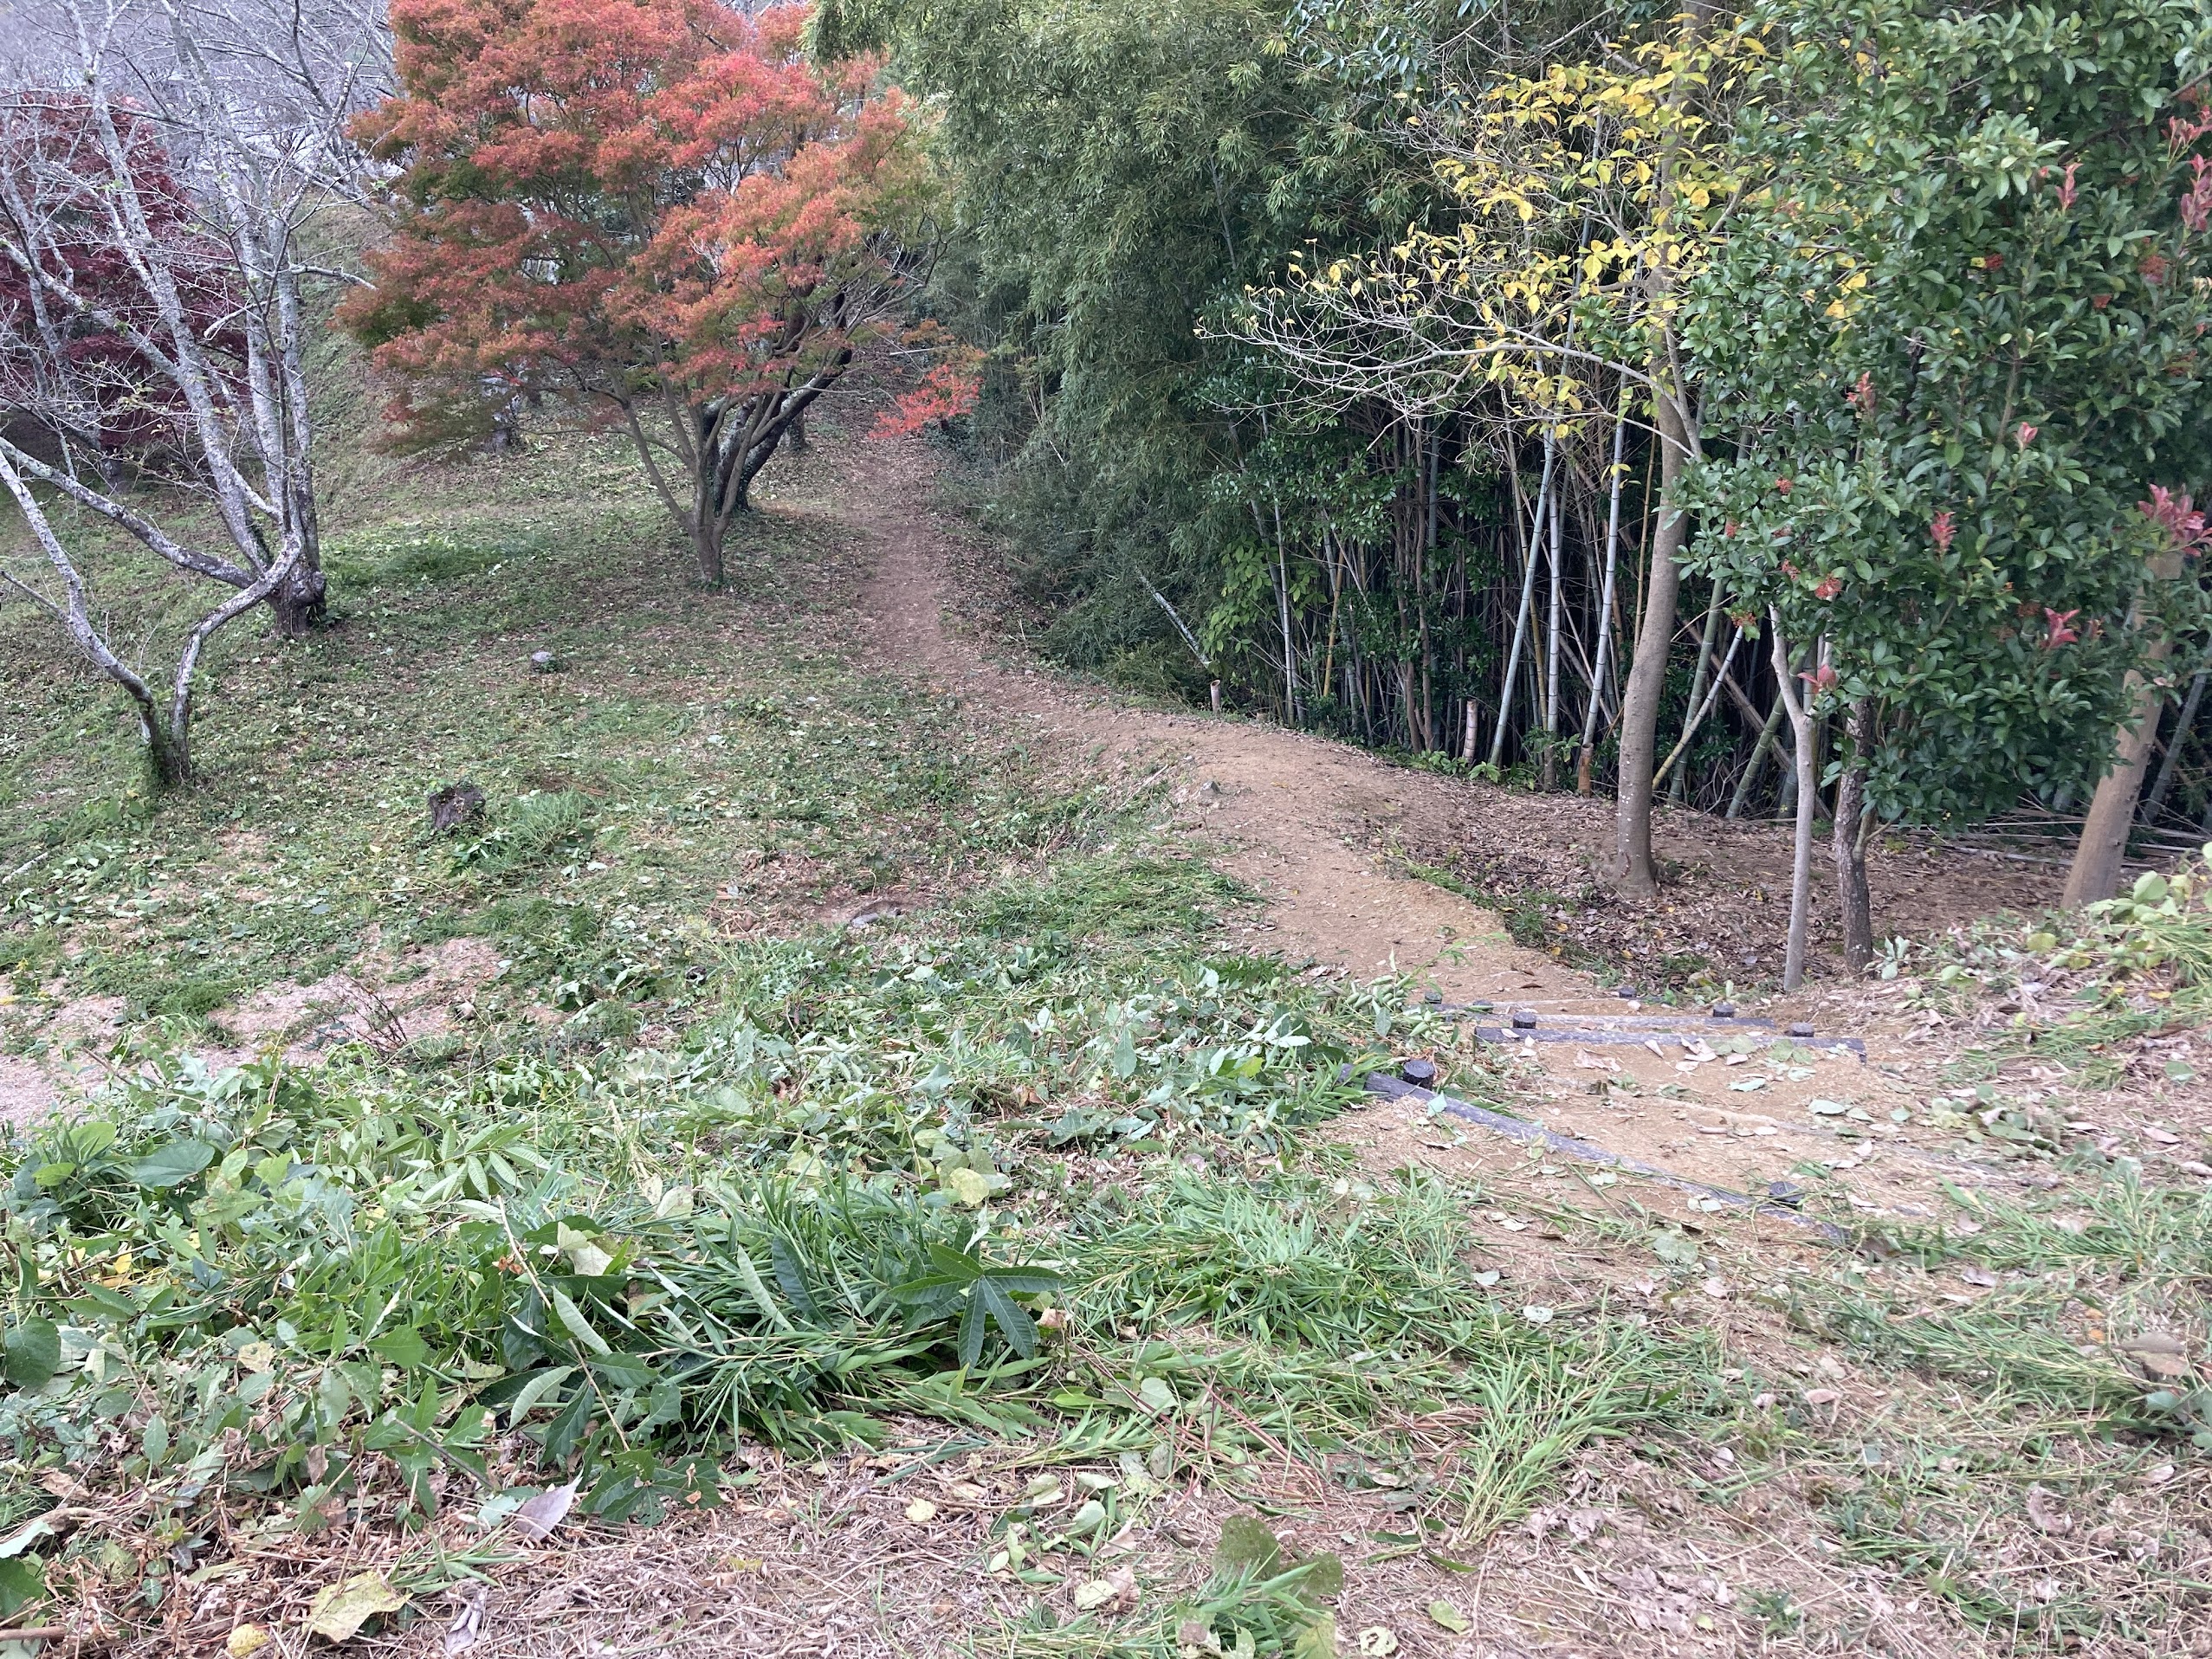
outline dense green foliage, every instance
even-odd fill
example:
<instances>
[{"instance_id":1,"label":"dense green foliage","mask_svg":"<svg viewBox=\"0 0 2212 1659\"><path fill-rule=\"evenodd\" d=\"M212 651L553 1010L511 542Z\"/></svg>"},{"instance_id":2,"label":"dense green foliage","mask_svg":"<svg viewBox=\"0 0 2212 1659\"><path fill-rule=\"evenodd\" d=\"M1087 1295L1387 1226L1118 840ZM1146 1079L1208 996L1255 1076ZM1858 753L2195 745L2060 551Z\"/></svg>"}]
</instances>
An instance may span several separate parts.
<instances>
[{"instance_id":1,"label":"dense green foliage","mask_svg":"<svg viewBox=\"0 0 2212 1659\"><path fill-rule=\"evenodd\" d=\"M1407 364L1323 384L1227 327L1249 287L1387 274L1418 234L1446 247L1468 216L1538 199L1496 154L1456 149L1470 111L1521 76L1562 69L1630 87L1628 53L1672 27L1633 8L1507 17L1468 8L1162 0L1132 9L1070 0L837 0L817 22L823 50L887 46L893 74L928 102L955 209L936 302L993 362L972 438L994 468L992 500L1064 658L1190 695L1211 678L1292 720L1385 744L1479 758L1503 718L1504 753L1534 762L1575 755L1603 777L1646 580L1655 468L1642 413L1616 442L1610 415L1640 364L1575 363L1548 389L1492 377L1461 321L1491 296L1438 286L1428 335L1413 314L1348 355ZM2180 1L1948 11L1914 3L1847 8L1793 1L1755 11L1727 82L1701 77L1700 139L1730 151L1737 197L1697 209L1712 259L1667 307L1701 417L1692 568L1712 578L1704 660L1678 636L1666 666L1665 752L1740 617L1753 633L1776 601L1792 636L1823 634L1840 675L1821 707L1876 700L1875 812L1937 823L2083 798L2105 765L2128 669L2158 640L2194 667L2197 584L2141 579L2158 537L2137 503L2206 493L2210 373L2193 340L2202 318L2204 19ZM1664 143L1627 196L1536 212L1530 246L1556 260L1594 236L1614 250L1591 266L1585 345L1605 353L1604 307L1642 278L1621 262L1670 198ZM1695 801L1742 806L1772 669L1752 645L1676 775ZM1591 145L1627 107L1592 96ZM2196 805L2212 780L2190 771L2175 801Z\"/></svg>"},{"instance_id":2,"label":"dense green foliage","mask_svg":"<svg viewBox=\"0 0 2212 1659\"><path fill-rule=\"evenodd\" d=\"M2160 0L2098 0L2065 13L1997 11L1937 20L1905 4L1782 10L1788 43L1743 127L1763 187L1743 209L1724 255L1700 285L1692 342L1706 379L1711 446L1734 460L1708 464L1695 563L1753 612L1776 603L1792 637L1828 641L1838 703L1871 696L1881 710L1872 788L1882 817L1936 820L2004 809L2027 787L2047 799L2086 798L2126 706L2120 674L2140 650L2129 615L2155 616L2168 637L2202 635L2198 572L2154 580L2155 560L2186 539L2150 512L2155 490L2179 496L2212 486L2212 409L2200 342L2212 319L2202 228L2189 224L2202 76L2212 55L2212 23L2197 6Z\"/></svg>"}]
</instances>

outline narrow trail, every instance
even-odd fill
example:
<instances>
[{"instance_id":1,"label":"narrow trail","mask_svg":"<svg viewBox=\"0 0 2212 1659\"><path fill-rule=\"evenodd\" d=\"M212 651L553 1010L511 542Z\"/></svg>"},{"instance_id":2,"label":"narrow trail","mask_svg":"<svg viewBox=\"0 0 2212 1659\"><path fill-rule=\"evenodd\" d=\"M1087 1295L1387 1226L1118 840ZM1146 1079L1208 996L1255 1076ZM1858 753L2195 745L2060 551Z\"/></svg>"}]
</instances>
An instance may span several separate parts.
<instances>
[{"instance_id":1,"label":"narrow trail","mask_svg":"<svg viewBox=\"0 0 2212 1659\"><path fill-rule=\"evenodd\" d=\"M1429 882L1393 875L1354 843L1370 824L1412 804L1417 794L1452 785L1327 739L1244 719L1167 713L1135 707L1046 673L999 668L945 626L948 546L931 508L935 464L919 442L870 446L852 471L844 515L874 540L879 562L865 599L885 652L954 694L1007 714L1072 747L1102 750L1128 765L1152 760L1172 766L1178 829L1224 846L1223 868L1248 883L1265 901L1260 946L1343 967L1361 975L1407 972L1454 1002L1474 999L1554 1004L1609 999L1589 978L1511 941L1495 914Z\"/></svg>"},{"instance_id":2,"label":"narrow trail","mask_svg":"<svg viewBox=\"0 0 2212 1659\"><path fill-rule=\"evenodd\" d=\"M1590 977L1510 939L1496 913L1420 879L1393 874L1368 848L1394 816L1452 806L1463 784L1387 764L1357 748L1252 720L1147 709L1044 670L991 662L989 639L967 639L946 623L955 559L936 498L935 462L920 441L853 446L841 460L837 517L867 538L876 568L864 594L871 642L887 657L1040 740L1138 777L1167 770L1177 829L1260 895L1264 907L1245 941L1250 948L1333 965L1361 977L1402 972L1451 1002L1483 1001L1555 1014L1620 1014L1625 1005ZM1524 1095L1546 1127L1698 1181L1739 1192L1760 1192L1807 1159L1845 1179L1860 1208L1921 1213L1937 1179L1981 1185L1987 1172L1928 1158L1898 1141L1888 1115L1908 1090L1896 1068L1912 1057L1890 1034L1874 1045L1887 1070L1838 1050L1755 1067L1745 1055L1694 1062L1633 1043L1587 1049L1574 1041L1519 1045ZM1372 1113L1349 1134L1384 1159L1491 1171L1526 1161L1525 1150L1482 1132L1439 1131L1416 1101ZM1850 1109L1879 1134L1838 1137L1829 1115Z\"/></svg>"}]
</instances>

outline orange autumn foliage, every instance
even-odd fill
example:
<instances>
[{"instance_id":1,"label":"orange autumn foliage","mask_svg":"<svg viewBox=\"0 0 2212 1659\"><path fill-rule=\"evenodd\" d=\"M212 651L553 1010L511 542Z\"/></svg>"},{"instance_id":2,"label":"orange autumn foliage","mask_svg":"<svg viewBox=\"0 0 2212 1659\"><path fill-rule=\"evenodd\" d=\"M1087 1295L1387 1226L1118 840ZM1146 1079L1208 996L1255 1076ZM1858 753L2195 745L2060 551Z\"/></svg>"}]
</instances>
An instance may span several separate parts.
<instances>
[{"instance_id":1,"label":"orange autumn foliage","mask_svg":"<svg viewBox=\"0 0 2212 1659\"><path fill-rule=\"evenodd\" d=\"M902 231L919 204L924 182L904 99L874 88L874 62L817 66L801 50L805 8L779 4L751 15L721 0L393 0L401 94L360 119L358 132L377 157L398 165L398 234L373 260L374 285L348 300L342 318L406 389L392 411L404 430L426 439L483 431L521 394L557 397L631 432L710 584L721 581L727 529L779 440L872 339L899 333Z\"/></svg>"}]
</instances>

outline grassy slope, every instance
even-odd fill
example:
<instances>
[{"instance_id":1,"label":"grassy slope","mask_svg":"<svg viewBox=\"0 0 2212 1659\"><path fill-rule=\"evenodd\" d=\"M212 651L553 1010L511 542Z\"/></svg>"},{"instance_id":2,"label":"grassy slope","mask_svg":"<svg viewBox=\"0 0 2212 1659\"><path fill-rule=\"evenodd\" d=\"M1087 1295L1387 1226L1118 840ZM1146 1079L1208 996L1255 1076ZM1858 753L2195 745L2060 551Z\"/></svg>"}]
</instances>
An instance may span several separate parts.
<instances>
[{"instance_id":1,"label":"grassy slope","mask_svg":"<svg viewBox=\"0 0 2212 1659\"><path fill-rule=\"evenodd\" d=\"M88 1522L30 1551L62 1611L162 1652L219 1646L234 1617L181 1581L273 1536L343 1528L348 1553L420 1598L501 1551L470 1521L566 1473L602 1515L647 1514L740 1481L730 1429L805 1448L902 1432L1028 1439L1119 1481L1083 1527L1002 1519L1000 1573L1057 1585L1182 1469L1232 1494L1274 1445L1383 1470L1372 1575L1418 1544L1466 1548L1542 1499L1594 1436L1630 1432L1698 1509L1724 1515L1778 1492L1827 1550L1930 1598L1930 1627L2035 1648L2084 1636L2151 1651L2194 1593L2181 1514L2136 1522L2176 1541L2146 1559L2127 1537L2030 1585L2027 1475L2076 1494L2189 1450L2199 1412L2054 1333L2093 1303L2201 1332L2202 1252L2129 1249L2196 1225L2163 1197L2082 1235L2000 1217L1971 1241L1931 1236L1881 1267L1852 1262L1776 1291L1769 1348L1724 1356L1699 1328L1697 1253L1637 1217L1553 1216L1571 1243L1667 1282L1632 1319L1611 1311L1603 1286L1539 1324L1477 1266L1467 1194L1426 1178L1364 1176L1315 1130L1342 1102L1335 1068L1366 1050L1452 1045L1387 986L1328 990L1213 947L1211 920L1239 895L1162 835L1154 811L876 668L851 623L861 568L807 472L786 476L728 594L701 594L622 451L578 439L458 469L404 468L341 448L332 527L336 626L297 649L234 630L210 670L199 788L152 808L115 699L66 669L20 607L0 615L0 946L10 1045L36 1053L71 999L115 997L151 1070L8 1152L15 1379L36 1383L49 1320L58 1375L0 1404L0 1494L14 1516L42 1507L66 1467ZM268 1061L215 1075L174 1057L255 987L349 973L398 992L441 940L478 937L501 968L446 1030L338 1045L312 1075ZM1302 1585L1201 1564L1121 1623L1041 1602L1016 1642L1038 1653L1171 1652L1183 1612L1279 1648L1313 1626ZM1855 1613L1810 1617L1780 1583L1721 1613L1732 1640L1809 1649L1853 1640ZM928 901L926 915L855 937L815 920L834 901L894 888ZM340 1559L305 1550L262 1573L260 1605L296 1622ZM1930 1272L1971 1250L2016 1281L1969 1316L1945 1305ZM464 777L486 791L489 821L452 842L425 833L424 795ZM1815 1336L1879 1385L1865 1401L1808 1398ZM1021 1268L978 1322L979 1364L960 1363L974 1274ZM0 1568L0 1610L31 1585L25 1568Z\"/></svg>"}]
</instances>

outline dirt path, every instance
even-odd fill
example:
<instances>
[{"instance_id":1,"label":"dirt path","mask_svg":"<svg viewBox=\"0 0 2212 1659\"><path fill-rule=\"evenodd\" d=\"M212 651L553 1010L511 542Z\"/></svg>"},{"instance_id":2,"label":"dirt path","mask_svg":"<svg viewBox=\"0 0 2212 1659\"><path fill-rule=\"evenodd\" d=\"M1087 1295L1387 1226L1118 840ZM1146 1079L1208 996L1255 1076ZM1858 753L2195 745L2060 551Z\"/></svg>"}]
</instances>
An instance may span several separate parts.
<instances>
[{"instance_id":1,"label":"dirt path","mask_svg":"<svg viewBox=\"0 0 2212 1659\"><path fill-rule=\"evenodd\" d=\"M919 670L932 683L1127 774L1167 769L1180 831L1223 850L1216 862L1263 896L1264 913L1252 926L1251 947L1337 965L1361 977L1403 971L1452 1003L1480 1001L1552 1014L1618 1016L1634 1010L1587 975L1512 940L1496 914L1432 883L1394 874L1365 848L1378 821L1465 815L1472 792L1465 783L1390 765L1355 748L1252 720L1148 710L1046 672L987 661L991 642L961 639L945 623L954 558L935 499L935 462L921 442L862 445L847 453L838 516L870 538L878 564L865 595L872 637L889 657ZM1802 1051L1779 1063L1762 1051L1692 1062L1672 1047L1522 1043L1516 1062L1547 1126L1680 1175L1737 1191L1763 1191L1775 1180L1801 1185L1807 1163L1828 1170L1860 1208L1923 1211L1937 1180L1981 1181L1976 1171L1916 1149L1888 1116L1913 1090L1907 1075L1919 1057L1902 1030L1875 1036L1872 1064L1846 1053ZM1370 1113L1351 1133L1385 1159L1493 1170L1527 1162L1521 1147L1478 1130L1440 1129L1413 1106ZM1665 1208L1696 1210L1695 1195L1656 1193ZM1786 1020L1814 1011L1801 1003L1760 1010Z\"/></svg>"},{"instance_id":2,"label":"dirt path","mask_svg":"<svg viewBox=\"0 0 2212 1659\"><path fill-rule=\"evenodd\" d=\"M1047 674L999 668L945 628L948 550L932 502L935 464L918 442L876 446L856 458L846 515L875 540L881 560L866 601L886 651L957 694L1010 713L1071 746L1104 751L1126 765L1156 760L1172 766L1179 827L1226 846L1225 866L1264 896L1266 947L1368 974L1408 972L1452 999L1577 1004L1605 997L1591 979L1510 940L1496 915L1437 886L1393 875L1354 844L1378 817L1444 804L1452 784L1383 763L1345 745L1245 719L1176 714L1134 707Z\"/></svg>"}]
</instances>

